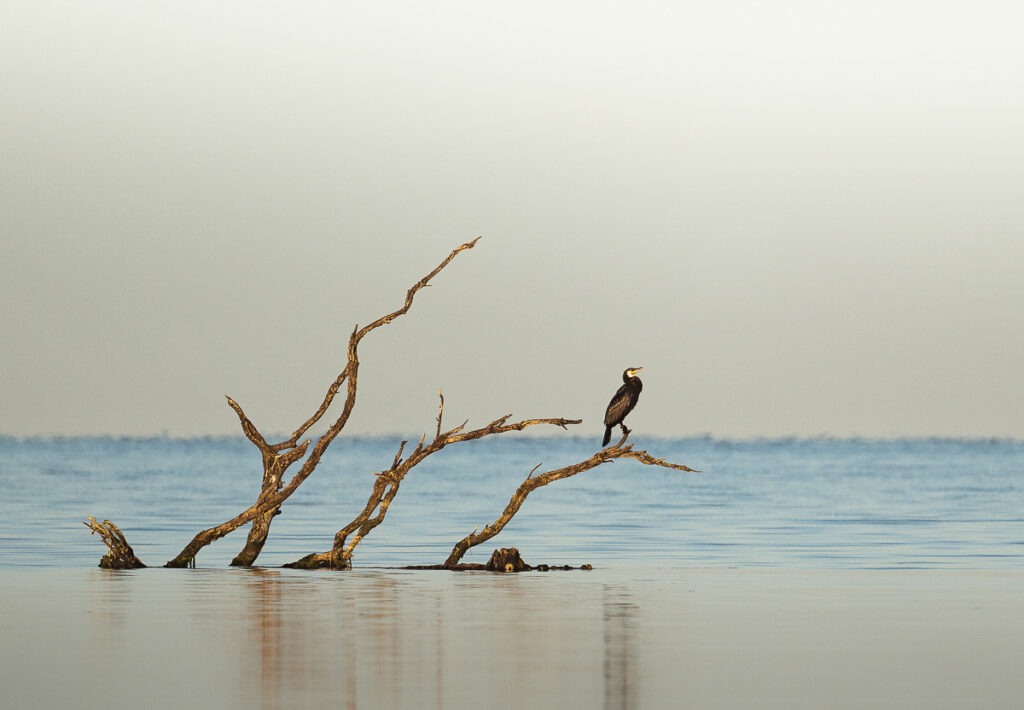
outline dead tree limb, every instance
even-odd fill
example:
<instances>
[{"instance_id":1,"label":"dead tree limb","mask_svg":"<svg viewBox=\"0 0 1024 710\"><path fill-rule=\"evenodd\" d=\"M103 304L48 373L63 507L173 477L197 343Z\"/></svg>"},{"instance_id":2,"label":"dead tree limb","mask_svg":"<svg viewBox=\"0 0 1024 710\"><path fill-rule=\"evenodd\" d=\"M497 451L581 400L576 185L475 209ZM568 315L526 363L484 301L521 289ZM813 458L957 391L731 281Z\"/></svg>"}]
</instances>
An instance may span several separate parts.
<instances>
[{"instance_id":1,"label":"dead tree limb","mask_svg":"<svg viewBox=\"0 0 1024 710\"><path fill-rule=\"evenodd\" d=\"M613 446L600 450L585 461L534 476L535 472L539 466L534 468L512 496L504 511L496 520L479 531L475 530L457 543L448 557L441 567L451 569L456 568L462 558L469 549L486 541L497 535L520 509L530 492L551 482L569 477L617 459L626 458L637 460L641 463L690 472L700 472L684 465L672 463L652 456L646 451L634 451L631 444L624 444L629 433L624 433L620 441Z\"/></svg>"},{"instance_id":2,"label":"dead tree limb","mask_svg":"<svg viewBox=\"0 0 1024 710\"><path fill-rule=\"evenodd\" d=\"M105 520L100 523L90 515L84 523L93 534L99 534L108 549L108 554L102 557L99 567L109 569L134 569L147 567L135 555L133 550L126 540L122 532L110 520Z\"/></svg>"},{"instance_id":3,"label":"dead tree limb","mask_svg":"<svg viewBox=\"0 0 1024 710\"><path fill-rule=\"evenodd\" d=\"M264 470L260 494L254 504L238 515L222 524L199 532L175 558L166 563L167 567L194 566L195 556L204 547L249 522L254 523L244 548L233 561L233 565L251 566L260 553L266 540L271 520L282 504L315 469L327 448L346 424L355 405L359 364L357 349L360 342L368 333L389 323L408 312L418 291L423 288L462 251L473 248L479 237L456 248L433 270L408 289L403 305L360 329L357 324L350 336L345 367L330 386L321 404L314 414L295 430L287 440L274 444L268 443L239 405L228 396L228 403L237 414L244 434L261 452ZM323 418L343 385L347 388L346 398L341 412L325 434L319 438L300 468L285 485L284 478L287 469L306 455L310 440L298 443L308 430ZM99 524L92 517L86 525L103 536L111 552L104 558L112 564L130 566L132 560L141 564L132 553L130 559L123 555L123 549L131 550L120 531L109 520Z\"/></svg>"},{"instance_id":4,"label":"dead tree limb","mask_svg":"<svg viewBox=\"0 0 1024 710\"><path fill-rule=\"evenodd\" d=\"M401 458L407 441L401 443L390 468L377 474L365 507L350 523L336 533L332 549L322 553L312 554L286 566L307 569L350 569L354 549L374 528L381 524L405 477L409 471L429 456L451 444L478 439L491 435L523 430L534 425L549 424L565 428L570 424L578 424L582 420L570 420L562 418L532 419L507 424L510 415L505 415L480 428L464 432L465 422L452 430L442 432L442 422L444 398L439 390L440 403L437 419L437 429L433 441L425 444L425 433L407 459Z\"/></svg>"},{"instance_id":5,"label":"dead tree limb","mask_svg":"<svg viewBox=\"0 0 1024 710\"><path fill-rule=\"evenodd\" d=\"M355 404L359 364L357 348L361 340L374 329L386 325L408 312L418 291L424 287L461 252L475 246L479 237L456 248L432 271L408 289L404 303L400 308L379 318L361 329L356 325L349 339L347 364L329 388L318 410L308 419L285 441L271 445L266 442L235 402L229 398L229 402L238 415L247 436L260 450L263 457L264 473L261 492L255 504L235 518L220 525L200 532L167 566L180 567L190 564L200 549L250 521L254 521L246 545L231 563L237 566L251 566L262 549L268 535L271 520L281 505L314 470L328 447L347 422ZM298 440L323 417L343 384L347 384L347 395L341 414L313 447L309 456L287 486L282 486L282 478L289 465L303 456L309 441L297 444Z\"/></svg>"}]
</instances>

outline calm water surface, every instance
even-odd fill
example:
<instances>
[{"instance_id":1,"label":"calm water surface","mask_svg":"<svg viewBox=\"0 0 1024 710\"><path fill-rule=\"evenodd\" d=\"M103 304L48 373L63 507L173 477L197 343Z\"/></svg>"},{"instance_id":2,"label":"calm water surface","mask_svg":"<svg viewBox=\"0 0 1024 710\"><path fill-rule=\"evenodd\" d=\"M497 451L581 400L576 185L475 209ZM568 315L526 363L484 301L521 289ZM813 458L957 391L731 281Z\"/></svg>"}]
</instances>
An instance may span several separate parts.
<instances>
[{"instance_id":1,"label":"calm water surface","mask_svg":"<svg viewBox=\"0 0 1024 710\"><path fill-rule=\"evenodd\" d=\"M6 495L0 533L0 702L3 708L130 707L568 708L1017 707L1024 688L1017 666L1024 629L1024 446L1021 442L941 440L883 441L837 440L723 441L705 438L637 441L652 454L704 470L689 474L619 461L535 491L506 531L466 559L483 562L495 546L517 546L529 563L593 563L594 571L511 575L400 570L395 566L443 562L455 541L498 514L519 482L541 461L545 470L586 458L595 449L593 440L516 437L451 447L409 474L385 522L358 548L351 572L296 572L272 567L330 547L333 533L362 508L373 474L391 463L398 440L340 440L276 519L258 570L224 568L245 542L243 529L199 553L198 569L113 572L95 569L104 547L80 522L87 514L116 521L143 560L156 566L173 557L198 530L227 520L253 501L260 481L259 459L249 442L233 439L0 439L0 475Z\"/></svg>"},{"instance_id":2,"label":"calm water surface","mask_svg":"<svg viewBox=\"0 0 1024 710\"><path fill-rule=\"evenodd\" d=\"M33 570L22 568L0 574L0 690L4 708L404 708L424 710L459 708L773 708L1018 708L1024 685L1019 669L1020 638L1024 637L1024 573L1006 570L951 575L945 570L795 572L763 569L639 570L622 569L509 575L373 569L340 573L275 570Z\"/></svg>"},{"instance_id":3,"label":"calm water surface","mask_svg":"<svg viewBox=\"0 0 1024 710\"><path fill-rule=\"evenodd\" d=\"M494 546L517 546L528 562L658 567L759 566L790 568L973 568L1018 567L1024 559L1024 441L910 440L906 441L798 440L737 442L699 438L676 440L638 440L637 447L703 471L689 474L620 460L533 492L516 518L487 548L471 552L466 561L484 561ZM0 476L5 492L5 514L0 521L0 567L31 565L83 567L96 564L104 548L80 523L87 514L118 523L142 560L156 566L173 557L197 531L229 519L254 501L260 481L259 456L243 439L86 439L0 441ZM357 548L356 566L390 566L440 563L460 538L498 515L521 480L540 462L545 470L586 458L595 450L592 439L515 437L463 444L438 453L408 476L385 521ZM332 535L364 506L374 472L390 465L399 441L387 439L341 439L277 517L260 564L275 566L330 547ZM202 551L197 561L200 566L224 566L241 548L243 530Z\"/></svg>"}]
</instances>

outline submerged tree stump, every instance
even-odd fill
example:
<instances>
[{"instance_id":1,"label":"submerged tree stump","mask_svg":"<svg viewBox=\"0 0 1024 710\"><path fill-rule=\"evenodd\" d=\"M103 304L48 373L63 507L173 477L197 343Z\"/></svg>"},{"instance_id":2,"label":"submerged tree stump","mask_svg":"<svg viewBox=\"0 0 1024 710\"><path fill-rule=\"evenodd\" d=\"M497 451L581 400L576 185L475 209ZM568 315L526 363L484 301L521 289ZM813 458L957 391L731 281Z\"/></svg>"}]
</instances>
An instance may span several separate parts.
<instances>
[{"instance_id":1,"label":"submerged tree stump","mask_svg":"<svg viewBox=\"0 0 1024 710\"><path fill-rule=\"evenodd\" d=\"M533 568L522 560L518 549L514 548L504 548L494 550L491 557L484 567L489 571L512 572L531 571Z\"/></svg>"},{"instance_id":2,"label":"submerged tree stump","mask_svg":"<svg viewBox=\"0 0 1024 710\"><path fill-rule=\"evenodd\" d=\"M589 564L583 564L577 567L569 565L555 565L541 564L534 566L527 564L521 557L517 548L504 548L499 550L494 550L491 557L486 564L480 563L465 563L404 566L400 569L413 570L445 570L457 572L478 572L489 571L503 573L536 571L540 572L570 570L590 571L594 568ZM285 566L299 566L297 563Z\"/></svg>"},{"instance_id":3,"label":"submerged tree stump","mask_svg":"<svg viewBox=\"0 0 1024 710\"><path fill-rule=\"evenodd\" d=\"M95 517L89 516L85 524L93 534L99 534L108 549L108 554L102 557L99 566L105 569L137 569L147 567L135 555L123 534L115 524L108 520L98 522Z\"/></svg>"}]
</instances>

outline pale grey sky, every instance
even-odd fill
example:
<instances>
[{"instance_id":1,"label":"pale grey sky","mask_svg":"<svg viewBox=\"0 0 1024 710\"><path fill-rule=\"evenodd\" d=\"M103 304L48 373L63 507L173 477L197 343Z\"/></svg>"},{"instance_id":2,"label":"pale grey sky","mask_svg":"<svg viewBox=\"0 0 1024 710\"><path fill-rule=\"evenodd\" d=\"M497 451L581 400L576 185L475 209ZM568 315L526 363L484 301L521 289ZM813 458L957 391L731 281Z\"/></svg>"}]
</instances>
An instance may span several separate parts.
<instances>
[{"instance_id":1,"label":"pale grey sky","mask_svg":"<svg viewBox=\"0 0 1024 710\"><path fill-rule=\"evenodd\" d=\"M353 434L431 431L438 387L444 388L450 421L482 423L501 414L584 418L576 433L600 438L602 413L626 365L644 365L645 394L629 421L638 435L1024 436L1022 307L1024 295L1024 8L1015 2L738 2L436 2L298 3L0 2L0 314L0 434L234 434L239 426L222 395L235 397L264 431L289 431L311 413L343 363L348 332L401 304L406 289L462 241L484 237L437 278L406 317L365 339Z\"/></svg>"}]
</instances>

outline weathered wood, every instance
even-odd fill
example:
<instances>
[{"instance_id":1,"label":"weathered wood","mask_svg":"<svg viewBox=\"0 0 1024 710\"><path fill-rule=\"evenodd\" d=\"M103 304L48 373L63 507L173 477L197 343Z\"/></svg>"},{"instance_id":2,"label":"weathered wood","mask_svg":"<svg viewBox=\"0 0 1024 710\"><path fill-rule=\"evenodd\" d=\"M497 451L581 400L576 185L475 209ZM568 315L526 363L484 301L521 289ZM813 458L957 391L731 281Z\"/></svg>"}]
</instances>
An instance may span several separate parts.
<instances>
[{"instance_id":1,"label":"weathered wood","mask_svg":"<svg viewBox=\"0 0 1024 710\"><path fill-rule=\"evenodd\" d=\"M586 563L576 567L568 565L557 565L539 564L535 566L530 566L524 562L525 567L509 569L503 565L499 567L493 564L496 560L496 555L500 555L504 550L495 550L488 563L459 563L452 565L437 564L429 565L408 565L401 568L407 570L444 570L460 572L469 571L490 571L507 572L530 571L544 572L553 571L570 571L574 570L589 571L593 569L592 565ZM507 549L518 554L518 550L514 548Z\"/></svg>"},{"instance_id":2,"label":"weathered wood","mask_svg":"<svg viewBox=\"0 0 1024 710\"><path fill-rule=\"evenodd\" d=\"M89 516L84 523L93 534L99 534L108 549L108 554L102 557L99 566L108 569L134 569L147 567L135 555L133 549L127 542L123 534L114 523L108 520L97 522L96 518Z\"/></svg>"},{"instance_id":3,"label":"weathered wood","mask_svg":"<svg viewBox=\"0 0 1024 710\"><path fill-rule=\"evenodd\" d=\"M252 566L265 545L273 517L281 512L281 506L318 466L321 457L347 423L355 405L359 371L358 346L363 337L408 312L417 293L461 252L474 247L478 239L457 247L436 268L407 290L404 305L361 328L356 325L349 338L346 366L329 387L319 408L285 441L269 444L238 403L228 396L227 401L238 417L244 435L261 451L263 467L261 490L254 504L226 522L199 532L166 567L195 567L195 557L202 548L248 523L252 523L245 546L230 564L238 566ZM382 523L407 473L429 456L449 445L544 424L565 427L582 421L559 418L531 419L509 423L510 415L503 416L480 428L464 432L467 422L445 432L442 427L444 400L441 391L435 436L428 444L425 433L409 456L402 459L407 442L403 440L389 469L376 474L365 508L335 535L331 550L306 556L286 566L309 569L327 568L338 569L350 568L355 547L374 529ZM645 464L687 471L695 469L654 458L645 451L633 451L625 442L631 432L623 425L623 438L617 443L576 464L535 476L536 467L518 487L498 520L458 542L444 564L429 568L524 571L531 569L513 548L497 550L487 565L472 565L459 562L467 550L497 535L518 511L532 490L619 458L631 458ZM120 569L143 567L118 527L108 520L99 523L91 516L85 524L103 539L109 550L100 565ZM347 391L341 413L311 448L309 439L299 442L309 429L324 417L343 385ZM302 460L300 468L286 483L284 477L291 466ZM536 570L557 569L540 564Z\"/></svg>"},{"instance_id":4,"label":"weathered wood","mask_svg":"<svg viewBox=\"0 0 1024 710\"><path fill-rule=\"evenodd\" d=\"M231 564L251 566L262 549L267 536L272 518L281 505L314 470L326 450L347 423L356 402L359 363L357 351L360 341L372 331L389 323L408 312L418 291L428 285L430 281L461 252L475 246L479 237L456 248L433 270L408 289L404 303L401 307L379 318L361 329L357 325L350 336L348 347L348 360L344 369L330 386L318 410L297 429L287 441L268 445L238 404L228 397L229 404L237 413L246 436L259 448L264 457L264 477L260 495L254 505L236 517L220 525L202 531L172 560L167 563L167 567L182 567L194 563L194 558L199 550L250 521L258 521L251 531L245 547ZM313 447L309 456L287 485L281 486L285 468L304 454L309 441L298 444L298 440L325 415L342 385L347 384L347 395L340 415ZM283 450L288 450L278 458L273 455ZM271 466L279 464L281 471L272 470Z\"/></svg>"},{"instance_id":5,"label":"weathered wood","mask_svg":"<svg viewBox=\"0 0 1024 710\"><path fill-rule=\"evenodd\" d=\"M619 442L613 446L599 451L586 460L559 469L533 476L539 466L534 468L513 494L505 509L496 520L479 531L474 531L458 542L444 563L443 567L455 567L468 550L496 536L519 510L531 492L554 481L563 479L620 458L630 458L645 464L691 472L700 472L684 465L671 463L664 460L655 458L645 451L634 451L631 444L624 444L629 433L624 433Z\"/></svg>"},{"instance_id":6,"label":"weathered wood","mask_svg":"<svg viewBox=\"0 0 1024 710\"><path fill-rule=\"evenodd\" d=\"M512 415L505 415L478 429L463 432L466 422L451 430L442 432L442 423L444 400L443 395L439 390L438 395L440 400L435 438L426 444L424 434L408 458L401 458L407 441L401 443L390 468L377 474L363 510L350 522L336 533L332 549L325 552L308 555L295 562L284 566L307 569L327 568L332 569L350 569L354 549L371 531L382 523L391 504L398 492L401 484L408 472L429 456L451 444L478 439L491 435L523 430L532 426L548 424L565 428L571 424L578 424L582 420L570 420L562 418L532 419L511 423L506 422Z\"/></svg>"},{"instance_id":7,"label":"weathered wood","mask_svg":"<svg viewBox=\"0 0 1024 710\"><path fill-rule=\"evenodd\" d=\"M253 522L245 547L232 561L232 565L249 566L253 564L264 546L273 517L279 512L281 506L318 465L324 453L347 423L356 401L359 362L358 345L365 336L408 312L418 291L423 288L462 251L473 248L479 237L454 249L438 266L408 289L402 306L361 328L355 326L349 338L346 365L328 389L321 404L311 417L301 424L287 440L274 444L268 443L237 402L228 397L227 402L237 414L243 433L260 450L263 460L263 477L260 494L254 504L230 520L197 533L175 558L166 563L167 567L194 567L196 554L204 547L247 523ZM85 524L102 536L110 552L104 559L113 565L141 565L115 525L108 520L98 524L93 517ZM306 432L324 417L342 386L346 386L346 396L342 411L323 436L319 438L300 468L286 484L283 479L288 468L306 455L310 441L298 442Z\"/></svg>"},{"instance_id":8,"label":"weathered wood","mask_svg":"<svg viewBox=\"0 0 1024 710\"><path fill-rule=\"evenodd\" d=\"M263 450L264 477L258 503L271 494L280 491L283 474L293 461L304 455L307 441L300 446L281 455L268 450ZM262 550L268 536L272 519L281 512L281 506L278 507L255 518L252 523L245 547L231 562L231 566L251 566Z\"/></svg>"},{"instance_id":9,"label":"weathered wood","mask_svg":"<svg viewBox=\"0 0 1024 710\"><path fill-rule=\"evenodd\" d=\"M506 572L515 572L528 571L533 568L523 561L517 548L503 548L494 550L491 557L484 567L489 571Z\"/></svg>"}]
</instances>

